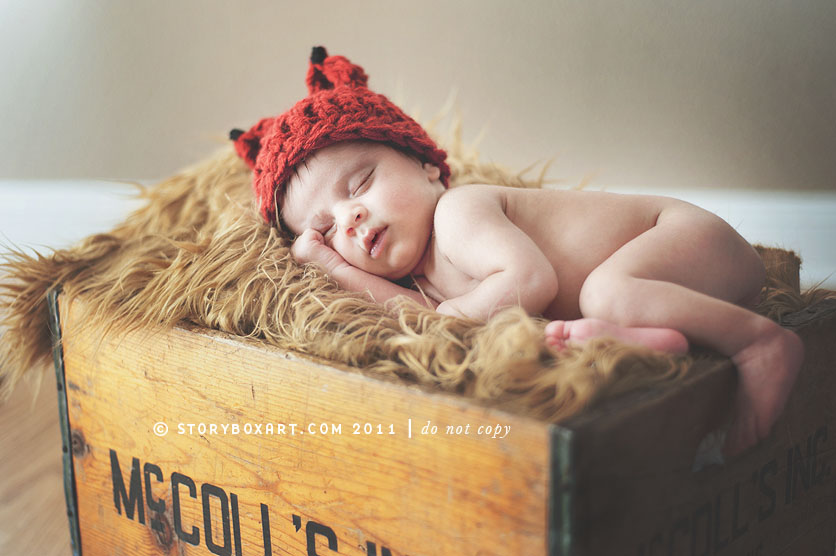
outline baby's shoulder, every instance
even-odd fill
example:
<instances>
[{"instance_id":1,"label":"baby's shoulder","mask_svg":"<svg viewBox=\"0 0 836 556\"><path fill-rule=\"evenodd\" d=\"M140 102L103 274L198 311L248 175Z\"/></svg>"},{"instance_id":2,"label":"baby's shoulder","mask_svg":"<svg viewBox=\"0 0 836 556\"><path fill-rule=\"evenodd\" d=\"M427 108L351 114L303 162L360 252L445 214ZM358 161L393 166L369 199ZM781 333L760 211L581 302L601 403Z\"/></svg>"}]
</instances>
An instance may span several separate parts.
<instances>
[{"instance_id":1,"label":"baby's shoulder","mask_svg":"<svg viewBox=\"0 0 836 556\"><path fill-rule=\"evenodd\" d=\"M436 206L436 213L450 211L456 212L473 208L494 205L503 203L509 188L501 186L481 184L467 184L454 187L444 192L441 196Z\"/></svg>"},{"instance_id":2,"label":"baby's shoulder","mask_svg":"<svg viewBox=\"0 0 836 556\"><path fill-rule=\"evenodd\" d=\"M484 195L488 196L495 195L500 195L509 190L515 189L511 187L492 184L474 183L469 184L465 184L452 187L446 190L442 196L478 195Z\"/></svg>"},{"instance_id":3,"label":"baby's shoulder","mask_svg":"<svg viewBox=\"0 0 836 556\"><path fill-rule=\"evenodd\" d=\"M465 232L472 233L474 225L487 224L505 218L506 198L503 187L478 184L467 184L450 189L441 196L435 208L434 225L437 241L446 238L460 240Z\"/></svg>"}]
</instances>

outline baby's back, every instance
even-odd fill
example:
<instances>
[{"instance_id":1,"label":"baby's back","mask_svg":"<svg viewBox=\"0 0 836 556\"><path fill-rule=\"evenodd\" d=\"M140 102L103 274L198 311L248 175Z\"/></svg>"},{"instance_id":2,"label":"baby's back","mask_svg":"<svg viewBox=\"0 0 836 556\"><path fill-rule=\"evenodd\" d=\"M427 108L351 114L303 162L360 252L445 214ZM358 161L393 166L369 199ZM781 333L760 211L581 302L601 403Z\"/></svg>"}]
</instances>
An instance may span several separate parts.
<instances>
[{"instance_id":1,"label":"baby's back","mask_svg":"<svg viewBox=\"0 0 836 556\"><path fill-rule=\"evenodd\" d=\"M465 187L473 191L461 193L493 196L503 206L507 218L534 241L550 262L558 277L558 295L543 314L548 318L580 318L578 302L581 286L592 271L624 244L653 227L662 209L682 201L664 197L573 190L521 189L496 186L477 185Z\"/></svg>"}]
</instances>

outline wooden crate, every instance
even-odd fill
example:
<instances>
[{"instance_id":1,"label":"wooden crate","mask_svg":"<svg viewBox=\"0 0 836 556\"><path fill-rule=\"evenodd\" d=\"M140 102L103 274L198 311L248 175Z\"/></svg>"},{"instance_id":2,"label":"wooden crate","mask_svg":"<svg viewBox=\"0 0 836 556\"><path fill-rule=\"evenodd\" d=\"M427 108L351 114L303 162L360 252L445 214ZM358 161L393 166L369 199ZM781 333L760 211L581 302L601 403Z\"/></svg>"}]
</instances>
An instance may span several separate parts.
<instances>
[{"instance_id":1,"label":"wooden crate","mask_svg":"<svg viewBox=\"0 0 836 556\"><path fill-rule=\"evenodd\" d=\"M733 462L694 473L691 468L698 443L719 422L730 404L737 376L729 363L713 361L697 365L690 378L675 386L630 394L556 426L486 408L454 396L427 392L414 386L370 378L335 365L199 328L105 336L95 326L77 327L78 302L52 296L51 305L57 338L55 356L64 440L66 489L74 551L79 554L369 555L703 555L832 555L836 536L836 479L834 475L836 303L824 303L791 319L807 344L807 359L785 413L767 442Z\"/></svg>"}]
</instances>

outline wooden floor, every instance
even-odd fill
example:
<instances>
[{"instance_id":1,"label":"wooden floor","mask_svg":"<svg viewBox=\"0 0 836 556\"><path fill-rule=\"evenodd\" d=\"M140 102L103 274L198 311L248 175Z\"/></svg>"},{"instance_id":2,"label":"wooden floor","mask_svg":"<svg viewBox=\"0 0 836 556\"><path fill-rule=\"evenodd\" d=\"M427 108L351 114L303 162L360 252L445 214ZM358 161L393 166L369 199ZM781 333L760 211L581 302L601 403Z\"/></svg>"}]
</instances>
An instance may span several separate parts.
<instances>
[{"instance_id":1,"label":"wooden floor","mask_svg":"<svg viewBox=\"0 0 836 556\"><path fill-rule=\"evenodd\" d=\"M0 554L67 555L71 553L63 486L61 437L58 419L57 396L53 374L46 374L38 396L33 400L33 388L23 383L15 392L13 399L0 406Z\"/></svg>"}]
</instances>

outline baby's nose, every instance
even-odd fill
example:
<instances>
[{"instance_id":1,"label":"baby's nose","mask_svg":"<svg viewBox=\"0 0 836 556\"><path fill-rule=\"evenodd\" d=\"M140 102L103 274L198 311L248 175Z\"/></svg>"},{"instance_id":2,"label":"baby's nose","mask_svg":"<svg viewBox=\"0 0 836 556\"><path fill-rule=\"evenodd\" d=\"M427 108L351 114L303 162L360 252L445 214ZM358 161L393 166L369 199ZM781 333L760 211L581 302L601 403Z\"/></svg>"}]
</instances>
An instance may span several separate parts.
<instances>
[{"instance_id":1,"label":"baby's nose","mask_svg":"<svg viewBox=\"0 0 836 556\"><path fill-rule=\"evenodd\" d=\"M345 227L346 235L351 236L356 235L356 227L362 223L365 219L367 214L363 207L358 206L352 208L347 215L347 221Z\"/></svg>"}]
</instances>

